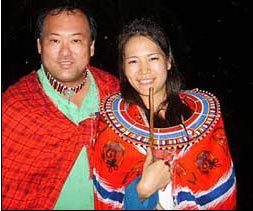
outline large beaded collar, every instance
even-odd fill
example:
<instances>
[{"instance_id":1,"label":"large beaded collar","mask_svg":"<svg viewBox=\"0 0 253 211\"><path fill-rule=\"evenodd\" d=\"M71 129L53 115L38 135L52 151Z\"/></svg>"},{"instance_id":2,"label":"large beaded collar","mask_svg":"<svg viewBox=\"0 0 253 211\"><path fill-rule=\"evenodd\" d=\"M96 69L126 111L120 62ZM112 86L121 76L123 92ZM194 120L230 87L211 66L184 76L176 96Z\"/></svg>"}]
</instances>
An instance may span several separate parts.
<instances>
[{"instance_id":1,"label":"large beaded collar","mask_svg":"<svg viewBox=\"0 0 253 211\"><path fill-rule=\"evenodd\" d=\"M189 106L193 109L193 113L190 118L185 121L183 125L181 124L176 126L165 128L154 128L154 138L160 149L164 150L174 148L180 148L186 145L193 144L203 139L207 135L208 135L217 122L220 117L220 105L217 98L215 96L208 92L197 89L187 90L180 92L180 98L188 104L192 104ZM110 96L106 101L102 102L100 107L103 117L112 129L127 142L144 147L150 145L149 140L150 131L148 127L134 120L127 112L127 105L119 93Z\"/></svg>"}]
</instances>

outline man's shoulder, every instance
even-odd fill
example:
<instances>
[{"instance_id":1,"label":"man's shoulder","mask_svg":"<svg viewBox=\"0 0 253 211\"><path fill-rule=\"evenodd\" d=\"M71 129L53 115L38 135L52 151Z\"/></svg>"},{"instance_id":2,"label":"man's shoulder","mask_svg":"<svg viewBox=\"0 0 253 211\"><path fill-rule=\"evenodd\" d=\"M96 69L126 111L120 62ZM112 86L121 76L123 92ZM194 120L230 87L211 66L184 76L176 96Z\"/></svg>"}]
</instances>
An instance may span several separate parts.
<instances>
[{"instance_id":1,"label":"man's shoulder","mask_svg":"<svg viewBox=\"0 0 253 211\"><path fill-rule=\"evenodd\" d=\"M20 78L15 84L11 85L4 91L2 96L3 102L13 99L29 98L33 91L35 91L37 85L38 87L38 82L35 81L38 81L37 74L35 71L32 71L32 72Z\"/></svg>"},{"instance_id":2,"label":"man's shoulder","mask_svg":"<svg viewBox=\"0 0 253 211\"><path fill-rule=\"evenodd\" d=\"M99 77L106 77L114 79L114 80L118 80L118 78L112 73L100 68L93 66L89 66L88 68L94 77L98 76Z\"/></svg>"},{"instance_id":3,"label":"man's shoulder","mask_svg":"<svg viewBox=\"0 0 253 211\"><path fill-rule=\"evenodd\" d=\"M119 81L118 77L117 77L111 73L93 66L89 66L89 70L93 76L98 86L109 87L114 86L119 88Z\"/></svg>"},{"instance_id":4,"label":"man's shoulder","mask_svg":"<svg viewBox=\"0 0 253 211\"><path fill-rule=\"evenodd\" d=\"M120 89L120 85L119 80L117 77L110 73L106 71L95 67L89 66L89 70L94 78L99 91L100 97L101 100L110 95L113 93L118 92Z\"/></svg>"}]
</instances>

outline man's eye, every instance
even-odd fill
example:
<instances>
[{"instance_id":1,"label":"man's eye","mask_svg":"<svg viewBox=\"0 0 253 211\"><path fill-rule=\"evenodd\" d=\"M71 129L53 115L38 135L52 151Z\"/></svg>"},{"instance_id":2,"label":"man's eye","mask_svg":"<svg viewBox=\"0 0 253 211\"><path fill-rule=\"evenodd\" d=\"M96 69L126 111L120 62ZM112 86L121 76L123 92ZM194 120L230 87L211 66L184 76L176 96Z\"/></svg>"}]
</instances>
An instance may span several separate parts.
<instances>
[{"instance_id":1,"label":"man's eye","mask_svg":"<svg viewBox=\"0 0 253 211\"><path fill-rule=\"evenodd\" d=\"M59 43L59 40L55 39L51 39L50 42L53 43Z\"/></svg>"},{"instance_id":2,"label":"man's eye","mask_svg":"<svg viewBox=\"0 0 253 211\"><path fill-rule=\"evenodd\" d=\"M133 64L138 62L136 60L132 60L127 63L129 64Z\"/></svg>"},{"instance_id":3,"label":"man's eye","mask_svg":"<svg viewBox=\"0 0 253 211\"><path fill-rule=\"evenodd\" d=\"M71 42L75 43L81 43L81 40L80 39L76 39Z\"/></svg>"}]
</instances>

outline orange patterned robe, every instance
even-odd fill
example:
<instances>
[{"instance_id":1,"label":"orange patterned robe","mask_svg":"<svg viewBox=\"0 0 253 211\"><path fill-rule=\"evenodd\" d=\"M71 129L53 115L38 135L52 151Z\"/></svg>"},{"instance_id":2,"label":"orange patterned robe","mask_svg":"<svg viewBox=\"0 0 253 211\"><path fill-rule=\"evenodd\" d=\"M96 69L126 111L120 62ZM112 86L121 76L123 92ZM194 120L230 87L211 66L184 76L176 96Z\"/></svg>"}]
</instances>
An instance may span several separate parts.
<instances>
[{"instance_id":1,"label":"orange patterned robe","mask_svg":"<svg viewBox=\"0 0 253 211\"><path fill-rule=\"evenodd\" d=\"M193 113L191 117L185 121L183 125L178 125L167 128L154 128L154 138L159 149L163 151L168 150L172 153L173 159L172 190L171 196L173 200L173 209L236 209L236 177L220 110L220 106L216 97L209 93L195 89L193 90L188 90L180 92L180 98L192 109ZM111 96L101 104L101 114L99 122L99 132L95 146L94 163L95 209L112 209L119 210L124 208L125 187L137 177L141 175L143 163L146 155L146 148L150 145L149 140L149 128L139 108L134 105L129 105L122 99L120 94L116 94Z\"/></svg>"}]
</instances>

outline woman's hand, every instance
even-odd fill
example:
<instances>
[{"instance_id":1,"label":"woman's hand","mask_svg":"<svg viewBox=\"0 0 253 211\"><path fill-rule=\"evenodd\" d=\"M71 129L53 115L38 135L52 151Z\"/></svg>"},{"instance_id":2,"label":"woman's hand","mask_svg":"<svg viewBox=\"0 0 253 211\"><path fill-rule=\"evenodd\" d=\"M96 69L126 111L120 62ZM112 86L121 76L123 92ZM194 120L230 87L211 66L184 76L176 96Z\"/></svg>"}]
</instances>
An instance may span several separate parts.
<instances>
[{"instance_id":1,"label":"woman's hand","mask_svg":"<svg viewBox=\"0 0 253 211\"><path fill-rule=\"evenodd\" d=\"M142 201L149 197L150 196L155 192L166 187L167 184L171 182L171 179L170 168L168 164L166 164L164 160L154 160L152 154L151 149L147 147L147 154L146 159L143 166L143 170L141 179L137 185L137 191L139 195L139 197Z\"/></svg>"}]
</instances>

